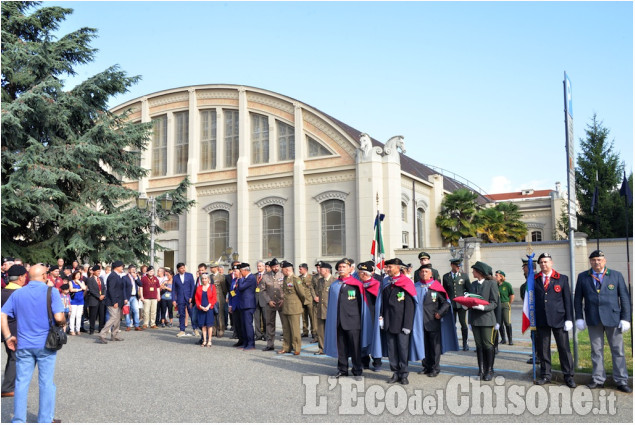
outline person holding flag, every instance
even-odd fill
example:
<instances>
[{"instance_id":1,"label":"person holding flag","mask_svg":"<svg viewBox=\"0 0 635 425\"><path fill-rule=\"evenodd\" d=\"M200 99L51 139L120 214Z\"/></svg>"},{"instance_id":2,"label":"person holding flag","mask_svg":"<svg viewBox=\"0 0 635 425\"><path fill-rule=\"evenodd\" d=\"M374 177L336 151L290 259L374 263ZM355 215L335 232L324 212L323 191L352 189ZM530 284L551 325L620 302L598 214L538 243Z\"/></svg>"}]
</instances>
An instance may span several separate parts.
<instances>
[{"instance_id":1,"label":"person holding flag","mask_svg":"<svg viewBox=\"0 0 635 425\"><path fill-rule=\"evenodd\" d=\"M529 364L533 364L534 380L535 382L535 314L534 275L536 264L533 260L534 255L533 253L526 259L522 259L522 270L526 281L520 286L520 293L523 303L523 310L521 331L524 335L527 329L531 328L532 354L526 363ZM529 297L529 287L531 287L531 297Z\"/></svg>"},{"instance_id":2,"label":"person holding flag","mask_svg":"<svg viewBox=\"0 0 635 425\"><path fill-rule=\"evenodd\" d=\"M362 362L362 352L366 350L372 340L372 319L366 303L363 298L365 293L362 283L350 275L353 271L351 261L345 257L335 264L340 278L331 284L329 290L327 314L325 328L324 354L338 359L338 373L333 377L338 378L348 375L348 358L351 357L352 373L356 380L361 380L363 367Z\"/></svg>"},{"instance_id":3,"label":"person holding flag","mask_svg":"<svg viewBox=\"0 0 635 425\"><path fill-rule=\"evenodd\" d=\"M374 262L375 266L378 270L383 270L385 266L384 261L384 247L382 235L381 230L381 223L384 219L386 215L380 214L378 210L374 223L374 238L372 242L371 253L373 257Z\"/></svg>"}]
</instances>

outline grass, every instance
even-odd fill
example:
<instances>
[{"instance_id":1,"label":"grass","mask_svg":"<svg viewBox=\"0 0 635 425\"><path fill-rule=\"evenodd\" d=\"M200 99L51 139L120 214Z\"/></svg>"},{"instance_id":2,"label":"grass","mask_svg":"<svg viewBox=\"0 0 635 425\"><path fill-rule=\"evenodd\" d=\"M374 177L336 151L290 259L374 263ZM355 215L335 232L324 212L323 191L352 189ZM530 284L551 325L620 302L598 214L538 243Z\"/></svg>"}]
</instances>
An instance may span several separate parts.
<instances>
[{"instance_id":1,"label":"grass","mask_svg":"<svg viewBox=\"0 0 635 425\"><path fill-rule=\"evenodd\" d=\"M591 350L591 346L587 328L583 331L577 331L578 347L578 368L574 371L585 373L592 373ZM623 335L625 353L627 368L629 376L633 376L633 348L630 330ZM605 336L604 341L604 365L607 375L612 373L612 358L609 346ZM552 368L556 370L561 370L559 356L557 350L552 352ZM571 337L571 351L573 356L573 341Z\"/></svg>"}]
</instances>

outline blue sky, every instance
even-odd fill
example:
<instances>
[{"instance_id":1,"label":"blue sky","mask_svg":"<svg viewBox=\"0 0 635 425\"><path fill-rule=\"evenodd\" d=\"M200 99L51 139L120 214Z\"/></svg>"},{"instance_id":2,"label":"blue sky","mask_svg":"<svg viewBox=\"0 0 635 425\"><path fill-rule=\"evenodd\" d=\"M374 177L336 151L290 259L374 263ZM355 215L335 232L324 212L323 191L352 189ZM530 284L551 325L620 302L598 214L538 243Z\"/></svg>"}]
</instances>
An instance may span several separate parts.
<instances>
[{"instance_id":1,"label":"blue sky","mask_svg":"<svg viewBox=\"0 0 635 425\"><path fill-rule=\"evenodd\" d=\"M115 63L131 75L141 75L143 79L125 95L112 99L111 106L158 90L199 84L228 83L259 87L290 96L317 108L383 142L398 133L405 137L407 154L421 162L444 168L468 179L490 193L528 189L553 189L557 180L566 188L566 169L563 80L565 70L572 82L574 128L576 148L594 112L607 128L628 173L633 169L633 4L628 2L127 2L44 2L75 9L60 29L60 35L87 26L100 31L92 45L99 49L95 62L77 68L78 76L66 79L69 88Z\"/></svg>"}]
</instances>

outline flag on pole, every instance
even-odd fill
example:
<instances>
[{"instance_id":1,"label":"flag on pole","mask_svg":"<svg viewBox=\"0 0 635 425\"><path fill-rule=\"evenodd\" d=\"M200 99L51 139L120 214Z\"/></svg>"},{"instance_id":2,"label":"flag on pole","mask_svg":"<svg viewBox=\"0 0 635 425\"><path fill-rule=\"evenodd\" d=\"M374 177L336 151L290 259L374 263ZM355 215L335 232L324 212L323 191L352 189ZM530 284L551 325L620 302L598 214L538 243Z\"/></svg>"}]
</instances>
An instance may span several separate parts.
<instances>
[{"instance_id":1,"label":"flag on pole","mask_svg":"<svg viewBox=\"0 0 635 425\"><path fill-rule=\"evenodd\" d=\"M625 171L624 170L624 175L622 185L620 189L620 195L625 197L627 201L628 206L631 206L633 202L633 197L632 190L630 186L626 177Z\"/></svg>"},{"instance_id":2,"label":"flag on pole","mask_svg":"<svg viewBox=\"0 0 635 425\"><path fill-rule=\"evenodd\" d=\"M378 210L374 223L374 238L372 244L371 253L373 256L373 260L380 273L384 267L384 247L381 229L381 222L384 220L385 216L384 214L380 214Z\"/></svg>"},{"instance_id":3,"label":"flag on pole","mask_svg":"<svg viewBox=\"0 0 635 425\"><path fill-rule=\"evenodd\" d=\"M593 196L590 211L591 209L591 213L593 213L597 206L598 208L599 204L599 189L597 185L597 183L594 190L594 194Z\"/></svg>"},{"instance_id":4,"label":"flag on pole","mask_svg":"<svg viewBox=\"0 0 635 425\"><path fill-rule=\"evenodd\" d=\"M526 293L523 306L522 327L522 333L524 334L527 329L534 330L536 329L535 318L535 314L534 281L535 283L534 277L533 258L535 254L528 255L528 271Z\"/></svg>"}]
</instances>

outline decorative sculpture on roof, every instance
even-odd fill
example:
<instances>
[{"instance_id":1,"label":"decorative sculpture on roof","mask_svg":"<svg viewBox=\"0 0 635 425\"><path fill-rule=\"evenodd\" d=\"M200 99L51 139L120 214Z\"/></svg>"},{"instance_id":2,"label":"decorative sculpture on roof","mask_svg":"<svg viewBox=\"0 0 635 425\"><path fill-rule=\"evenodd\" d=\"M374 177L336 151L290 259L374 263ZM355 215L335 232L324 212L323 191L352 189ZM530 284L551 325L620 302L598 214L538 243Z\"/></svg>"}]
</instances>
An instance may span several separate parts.
<instances>
[{"instance_id":1,"label":"decorative sculpture on roof","mask_svg":"<svg viewBox=\"0 0 635 425\"><path fill-rule=\"evenodd\" d=\"M390 138L385 144L384 151L386 155L390 155L394 152L397 153L396 149L399 148L404 155L406 152L405 148L405 144L403 136L398 135Z\"/></svg>"}]
</instances>

